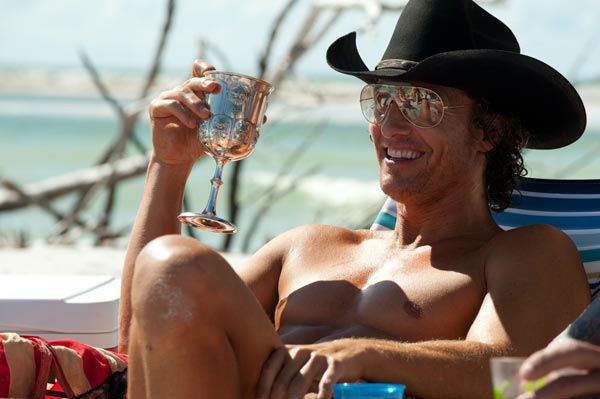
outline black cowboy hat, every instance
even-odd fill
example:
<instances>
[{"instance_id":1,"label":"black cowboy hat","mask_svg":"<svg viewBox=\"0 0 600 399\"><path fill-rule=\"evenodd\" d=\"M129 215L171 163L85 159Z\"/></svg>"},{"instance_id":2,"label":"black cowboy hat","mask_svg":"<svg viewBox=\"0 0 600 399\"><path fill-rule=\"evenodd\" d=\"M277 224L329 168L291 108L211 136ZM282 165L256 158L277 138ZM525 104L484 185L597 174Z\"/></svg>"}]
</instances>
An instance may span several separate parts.
<instances>
[{"instance_id":1,"label":"black cowboy hat","mask_svg":"<svg viewBox=\"0 0 600 399\"><path fill-rule=\"evenodd\" d=\"M583 133L586 123L586 115L582 101L575 89L560 73L545 63L520 53L520 47L512 31L503 23L471 0L410 0L404 9L381 61L374 70L369 70L359 55L356 45L356 32L351 33L336 40L327 50L327 62L336 71L355 76L368 83L385 82L422 82L458 88L476 96L480 96L489 100L497 111L514 112L531 134L527 147L537 149L551 149L565 146L577 140Z\"/></svg>"}]
</instances>

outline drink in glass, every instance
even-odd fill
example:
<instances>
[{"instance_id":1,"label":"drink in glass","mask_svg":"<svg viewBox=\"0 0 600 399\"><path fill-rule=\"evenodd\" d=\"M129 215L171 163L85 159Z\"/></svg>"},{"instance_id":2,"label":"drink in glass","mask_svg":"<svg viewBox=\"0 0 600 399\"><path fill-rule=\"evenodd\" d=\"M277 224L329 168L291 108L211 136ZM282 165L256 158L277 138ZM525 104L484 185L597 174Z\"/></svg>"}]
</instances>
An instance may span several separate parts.
<instances>
[{"instance_id":1,"label":"drink in glass","mask_svg":"<svg viewBox=\"0 0 600 399\"><path fill-rule=\"evenodd\" d=\"M526 358L521 357L495 357L490 360L494 399L514 399L522 393L533 391L543 386L547 381L543 378L537 381L531 382L526 382L522 381L519 375L519 371Z\"/></svg>"},{"instance_id":2,"label":"drink in glass","mask_svg":"<svg viewBox=\"0 0 600 399\"><path fill-rule=\"evenodd\" d=\"M177 217L181 222L203 230L231 234L237 232L237 227L230 222L216 215L216 202L220 186L223 168L227 162L240 160L250 155L257 142L267 104L268 98L272 91L272 86L268 83L258 79L236 73L217 71L207 71L204 76L220 83L220 91L216 93L207 93L206 98L207 104L211 112L211 117L201 123L198 129L198 138L202 144L206 153L214 159L216 164L215 172L211 182L211 188L207 205L201 213L189 212L183 212Z\"/></svg>"}]
</instances>

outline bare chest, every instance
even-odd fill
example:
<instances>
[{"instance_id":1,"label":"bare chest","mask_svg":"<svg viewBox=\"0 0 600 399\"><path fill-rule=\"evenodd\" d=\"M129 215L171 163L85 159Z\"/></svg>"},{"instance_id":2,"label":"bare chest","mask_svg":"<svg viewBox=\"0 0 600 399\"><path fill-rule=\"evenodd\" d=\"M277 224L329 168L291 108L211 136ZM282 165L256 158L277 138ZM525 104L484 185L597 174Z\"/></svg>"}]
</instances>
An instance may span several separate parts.
<instances>
[{"instance_id":1,"label":"bare chest","mask_svg":"<svg viewBox=\"0 0 600 399\"><path fill-rule=\"evenodd\" d=\"M412 265L402 261L389 261L384 264L360 261L347 263L331 267L321 264L291 267L288 273L283 273L280 282L280 298L275 315L276 326L283 337L289 333L294 341L313 342L328 338L333 339L346 336L364 336L416 341L428 339L459 339L465 336L480 306L484 293L477 263L472 259L466 259L461 266L439 268L425 264Z\"/></svg>"}]
</instances>

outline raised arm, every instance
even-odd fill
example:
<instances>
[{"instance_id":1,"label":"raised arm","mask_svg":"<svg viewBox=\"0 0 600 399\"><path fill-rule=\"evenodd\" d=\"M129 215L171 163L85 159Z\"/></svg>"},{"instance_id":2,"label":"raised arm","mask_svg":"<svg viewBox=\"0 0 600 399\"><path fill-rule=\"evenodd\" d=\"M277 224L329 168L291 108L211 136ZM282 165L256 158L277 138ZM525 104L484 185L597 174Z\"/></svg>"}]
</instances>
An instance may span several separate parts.
<instances>
[{"instance_id":1,"label":"raised arm","mask_svg":"<svg viewBox=\"0 0 600 399\"><path fill-rule=\"evenodd\" d=\"M169 234L180 234L180 225L176 216L181 212L184 189L186 181L194 163L203 154L195 129L200 120L208 118L209 112L202 100L203 92L211 92L219 89L218 83L203 79L204 72L215 68L203 62L197 60L193 65L193 77L180 86L162 93L150 104L149 111L151 120L153 151L149 164L142 198L130 237L122 277L121 300L119 323L119 349L125 352L127 343L131 318L131 284L134 272L134 266L137 256L145 245L155 238Z\"/></svg>"}]
</instances>

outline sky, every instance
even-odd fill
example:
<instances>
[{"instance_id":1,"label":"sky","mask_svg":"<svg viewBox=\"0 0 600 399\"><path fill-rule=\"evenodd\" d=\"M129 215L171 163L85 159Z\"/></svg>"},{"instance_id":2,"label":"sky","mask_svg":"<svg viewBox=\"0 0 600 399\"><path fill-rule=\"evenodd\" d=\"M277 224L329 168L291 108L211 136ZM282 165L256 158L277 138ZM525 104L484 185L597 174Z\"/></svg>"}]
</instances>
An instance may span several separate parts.
<instances>
[{"instance_id":1,"label":"sky","mask_svg":"<svg viewBox=\"0 0 600 399\"><path fill-rule=\"evenodd\" d=\"M76 49L85 49L99 68L140 70L149 64L155 47L166 6L166 0L104 0L95 2L82 0L2 0L2 12L0 16L0 67L80 67ZM547 62L569 77L577 79L600 75L600 45L590 40L600 35L600 1L594 0L503 0L502 4L485 6L487 10L501 19L514 31L521 44L522 52ZM178 0L175 13L174 26L168 41L164 61L165 69L176 71L186 70L197 53L199 39L205 39L217 44L227 55L236 70L243 73L256 73L257 55L264 45L273 19L286 1L282 0ZM361 26L366 15L363 11L355 10L345 14L301 61L297 68L298 73L328 77L337 75L326 65L324 58L326 47L336 38ZM397 19L397 14L385 14L373 30L359 37L358 46L367 64L373 66L379 61ZM310 0L300 0L285 23L274 54L280 58L283 50L298 30L308 11ZM575 69L575 64L584 66Z\"/></svg>"}]
</instances>

